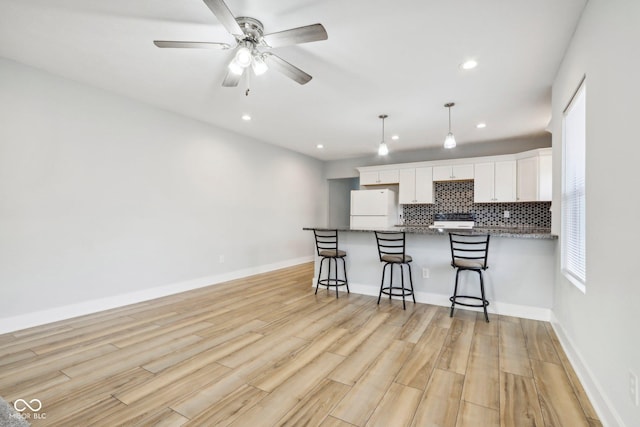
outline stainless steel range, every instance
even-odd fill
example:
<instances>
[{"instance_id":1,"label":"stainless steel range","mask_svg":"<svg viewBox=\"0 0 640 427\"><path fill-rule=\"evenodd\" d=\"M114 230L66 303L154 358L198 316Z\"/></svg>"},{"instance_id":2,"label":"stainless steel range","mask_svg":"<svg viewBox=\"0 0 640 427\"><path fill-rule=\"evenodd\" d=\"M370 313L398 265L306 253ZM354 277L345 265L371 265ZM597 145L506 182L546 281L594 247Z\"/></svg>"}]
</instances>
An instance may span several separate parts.
<instances>
[{"instance_id":1,"label":"stainless steel range","mask_svg":"<svg viewBox=\"0 0 640 427\"><path fill-rule=\"evenodd\" d=\"M469 213L436 213L434 216L434 223L428 228L437 229L472 229L475 224L475 218L473 214Z\"/></svg>"}]
</instances>

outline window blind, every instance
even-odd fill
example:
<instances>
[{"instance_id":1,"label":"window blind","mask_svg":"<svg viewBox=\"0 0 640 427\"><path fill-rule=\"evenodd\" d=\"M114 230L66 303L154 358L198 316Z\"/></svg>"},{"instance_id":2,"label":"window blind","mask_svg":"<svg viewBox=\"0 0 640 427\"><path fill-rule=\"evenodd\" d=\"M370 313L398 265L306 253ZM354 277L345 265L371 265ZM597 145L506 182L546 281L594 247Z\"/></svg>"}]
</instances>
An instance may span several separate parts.
<instances>
[{"instance_id":1,"label":"window blind","mask_svg":"<svg viewBox=\"0 0 640 427\"><path fill-rule=\"evenodd\" d=\"M585 82L583 81L564 113L563 124L563 160L562 219L561 235L562 241L562 271L575 284L584 291L586 282L586 224L585 183L586 145L586 93Z\"/></svg>"}]
</instances>

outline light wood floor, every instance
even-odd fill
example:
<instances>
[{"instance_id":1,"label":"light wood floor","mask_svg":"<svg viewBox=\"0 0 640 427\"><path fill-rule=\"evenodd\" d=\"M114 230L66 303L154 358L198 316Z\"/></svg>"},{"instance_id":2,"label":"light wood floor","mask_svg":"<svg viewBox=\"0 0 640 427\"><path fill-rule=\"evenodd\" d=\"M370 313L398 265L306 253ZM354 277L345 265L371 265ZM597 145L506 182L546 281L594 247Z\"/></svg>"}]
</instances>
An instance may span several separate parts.
<instances>
[{"instance_id":1,"label":"light wood floor","mask_svg":"<svg viewBox=\"0 0 640 427\"><path fill-rule=\"evenodd\" d=\"M560 426L601 426L549 323L493 315L488 325L478 313L460 310L450 319L446 308L412 303L403 312L401 302L384 299L378 307L374 297L319 292L317 297L310 286L313 265L307 264L173 296L0 336L0 395L8 401L38 399L47 418L33 421L33 425L86 426L152 425L315 426Z\"/></svg>"}]
</instances>

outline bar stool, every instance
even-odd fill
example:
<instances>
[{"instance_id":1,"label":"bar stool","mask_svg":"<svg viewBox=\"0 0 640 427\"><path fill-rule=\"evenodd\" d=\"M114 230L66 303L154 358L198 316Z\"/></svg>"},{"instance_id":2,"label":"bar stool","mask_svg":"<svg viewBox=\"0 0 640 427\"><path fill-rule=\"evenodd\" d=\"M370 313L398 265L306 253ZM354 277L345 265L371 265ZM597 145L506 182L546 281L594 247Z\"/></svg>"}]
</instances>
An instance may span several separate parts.
<instances>
[{"instance_id":1,"label":"bar stool","mask_svg":"<svg viewBox=\"0 0 640 427\"><path fill-rule=\"evenodd\" d=\"M346 252L338 249L338 231L334 229L332 230L314 230L314 234L316 243L317 254L321 258L315 294L317 294L319 285L326 286L328 291L330 287L335 287L336 291L336 296L338 299L338 286L346 286L347 292L350 293L349 290L346 269L346 261L345 263ZM338 266L337 259L342 260L344 279L338 279ZM327 277L322 279L322 270L324 261L328 261L328 270ZM331 261L333 261L335 268L333 278L331 278Z\"/></svg>"},{"instance_id":2,"label":"bar stool","mask_svg":"<svg viewBox=\"0 0 640 427\"><path fill-rule=\"evenodd\" d=\"M380 261L385 263L383 269L378 304L380 303L381 295L384 294L389 295L389 300L393 296L402 296L403 302L403 309L406 309L405 297L411 295L415 304L415 299L412 281L411 262L413 258L405 253L405 232L389 232L375 231ZM393 286L393 265L400 265L401 287ZM404 266L408 266L410 289L405 288L404 281ZM389 286L385 286L384 282L386 269L391 265L389 276Z\"/></svg>"},{"instance_id":3,"label":"bar stool","mask_svg":"<svg viewBox=\"0 0 640 427\"><path fill-rule=\"evenodd\" d=\"M487 307L489 303L485 297L483 277L483 271L487 269L487 260L490 235L473 235L449 233L452 260L451 264L456 270L456 276L453 296L449 298L451 304L450 317L453 317L454 308L456 304L471 307L482 307L484 311L485 321L489 322L487 311ZM459 273L465 270L476 272L479 274L481 296L457 295L458 285ZM468 299L481 301L477 304L468 303L457 301L460 299Z\"/></svg>"}]
</instances>

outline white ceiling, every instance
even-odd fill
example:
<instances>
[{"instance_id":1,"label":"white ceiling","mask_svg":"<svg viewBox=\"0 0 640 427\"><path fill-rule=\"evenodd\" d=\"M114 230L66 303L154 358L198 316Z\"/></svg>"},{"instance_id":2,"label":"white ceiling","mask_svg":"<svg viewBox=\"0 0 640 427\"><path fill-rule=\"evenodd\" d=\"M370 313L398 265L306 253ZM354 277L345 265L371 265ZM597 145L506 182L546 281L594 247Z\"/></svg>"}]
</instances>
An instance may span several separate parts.
<instances>
[{"instance_id":1,"label":"white ceiling","mask_svg":"<svg viewBox=\"0 0 640 427\"><path fill-rule=\"evenodd\" d=\"M381 138L380 114L387 113L386 136L391 150L408 150L441 145L447 132L448 118L444 104L453 100L452 127L459 144L542 134L550 119L551 84L586 0L323 0L225 0L234 16L249 16L261 20L267 33L322 22L328 32L328 40L274 49L275 53L313 76L313 80L303 87L274 70L252 79L250 96L245 96L245 83L236 88L221 87L232 52L201 49L159 49L152 44L153 39L235 42L202 0L0 0L0 56L132 98L227 129L324 160L375 154ZM462 71L458 65L473 57L480 65L472 71ZM251 122L240 120L243 113L252 114ZM474 127L481 121L488 123L484 130ZM391 134L399 134L400 140L391 142ZM323 151L316 148L318 143L325 144Z\"/></svg>"}]
</instances>

